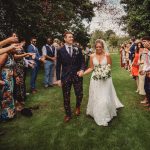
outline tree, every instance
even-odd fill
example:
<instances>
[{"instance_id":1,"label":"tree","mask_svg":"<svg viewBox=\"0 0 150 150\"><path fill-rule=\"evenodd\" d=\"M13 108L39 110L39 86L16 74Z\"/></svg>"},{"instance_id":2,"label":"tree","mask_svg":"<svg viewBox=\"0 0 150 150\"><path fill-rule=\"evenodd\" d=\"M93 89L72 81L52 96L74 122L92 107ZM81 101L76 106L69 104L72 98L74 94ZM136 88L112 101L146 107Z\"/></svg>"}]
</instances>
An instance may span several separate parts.
<instances>
[{"instance_id":1,"label":"tree","mask_svg":"<svg viewBox=\"0 0 150 150\"><path fill-rule=\"evenodd\" d=\"M110 29L106 31L104 36L106 40L109 40L110 36L115 35L116 35L114 31Z\"/></svg>"},{"instance_id":2,"label":"tree","mask_svg":"<svg viewBox=\"0 0 150 150\"><path fill-rule=\"evenodd\" d=\"M111 34L109 38L109 42L110 46L112 46L114 48L118 46L118 43L119 37L113 34Z\"/></svg>"},{"instance_id":3,"label":"tree","mask_svg":"<svg viewBox=\"0 0 150 150\"><path fill-rule=\"evenodd\" d=\"M142 0L144 1L138 0L121 0L121 3L124 7L124 9L127 14L127 15L122 17L121 21L125 26L124 30L126 30L129 34L131 36L135 36L139 38L145 35L150 35L150 4L150 0Z\"/></svg>"},{"instance_id":4,"label":"tree","mask_svg":"<svg viewBox=\"0 0 150 150\"><path fill-rule=\"evenodd\" d=\"M49 36L60 38L61 38L65 30L69 30L77 34L74 35L80 35L80 37L82 37L86 35L86 37L84 40L85 44L88 40L87 35L87 27L86 29L83 23L83 20L90 22L94 14L93 8L97 5L93 4L90 0L75 0L77 1L71 0L58 0L5 0L1 0L0 3L0 19L1 23L0 28L1 35L6 36L12 31L14 31L28 39L32 36L36 35L38 37L42 40L44 37ZM79 38L77 42L83 42L83 38Z\"/></svg>"},{"instance_id":5,"label":"tree","mask_svg":"<svg viewBox=\"0 0 150 150\"><path fill-rule=\"evenodd\" d=\"M93 48L95 44L95 42L98 38L99 39L103 39L104 36L104 32L100 30L98 30L94 31L91 35L91 38L90 43Z\"/></svg>"}]
</instances>

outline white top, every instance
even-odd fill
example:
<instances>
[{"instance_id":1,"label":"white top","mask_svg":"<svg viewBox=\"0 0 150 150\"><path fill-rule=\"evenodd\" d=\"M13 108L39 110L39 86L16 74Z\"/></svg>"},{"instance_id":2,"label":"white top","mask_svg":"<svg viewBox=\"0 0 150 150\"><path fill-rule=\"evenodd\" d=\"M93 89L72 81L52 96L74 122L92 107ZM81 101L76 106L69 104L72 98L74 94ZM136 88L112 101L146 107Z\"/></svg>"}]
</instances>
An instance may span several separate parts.
<instances>
[{"instance_id":1,"label":"white top","mask_svg":"<svg viewBox=\"0 0 150 150\"><path fill-rule=\"evenodd\" d=\"M50 45L46 44L46 46L44 45L42 48L42 54L43 56L47 55L47 52L46 47L47 45L52 51L52 47Z\"/></svg>"}]
</instances>

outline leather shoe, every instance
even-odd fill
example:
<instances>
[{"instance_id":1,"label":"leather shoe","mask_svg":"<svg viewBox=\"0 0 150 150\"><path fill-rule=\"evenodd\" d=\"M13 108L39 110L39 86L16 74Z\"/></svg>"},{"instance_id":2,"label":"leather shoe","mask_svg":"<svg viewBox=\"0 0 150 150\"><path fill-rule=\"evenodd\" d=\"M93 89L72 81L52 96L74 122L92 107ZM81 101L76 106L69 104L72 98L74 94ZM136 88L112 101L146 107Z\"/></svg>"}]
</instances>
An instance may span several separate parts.
<instances>
[{"instance_id":1,"label":"leather shoe","mask_svg":"<svg viewBox=\"0 0 150 150\"><path fill-rule=\"evenodd\" d=\"M32 90L31 92L32 94L36 94L38 92L36 90Z\"/></svg>"},{"instance_id":2,"label":"leather shoe","mask_svg":"<svg viewBox=\"0 0 150 150\"><path fill-rule=\"evenodd\" d=\"M64 117L64 122L66 122L66 123L70 121L71 117L67 116Z\"/></svg>"},{"instance_id":3,"label":"leather shoe","mask_svg":"<svg viewBox=\"0 0 150 150\"><path fill-rule=\"evenodd\" d=\"M33 89L37 92L40 90L37 89Z\"/></svg>"},{"instance_id":4,"label":"leather shoe","mask_svg":"<svg viewBox=\"0 0 150 150\"><path fill-rule=\"evenodd\" d=\"M77 107L75 113L78 117L80 114L80 107Z\"/></svg>"},{"instance_id":5,"label":"leather shoe","mask_svg":"<svg viewBox=\"0 0 150 150\"><path fill-rule=\"evenodd\" d=\"M146 107L150 106L150 104L148 103L142 105Z\"/></svg>"}]
</instances>

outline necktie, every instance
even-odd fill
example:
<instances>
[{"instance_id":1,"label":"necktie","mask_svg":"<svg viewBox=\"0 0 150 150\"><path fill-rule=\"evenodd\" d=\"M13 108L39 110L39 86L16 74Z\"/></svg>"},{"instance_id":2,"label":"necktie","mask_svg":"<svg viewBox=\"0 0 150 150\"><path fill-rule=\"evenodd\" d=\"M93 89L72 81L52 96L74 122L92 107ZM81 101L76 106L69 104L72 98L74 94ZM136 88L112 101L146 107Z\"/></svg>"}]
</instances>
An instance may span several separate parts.
<instances>
[{"instance_id":1,"label":"necktie","mask_svg":"<svg viewBox=\"0 0 150 150\"><path fill-rule=\"evenodd\" d=\"M68 47L69 51L69 54L72 58L72 52L71 47Z\"/></svg>"}]
</instances>

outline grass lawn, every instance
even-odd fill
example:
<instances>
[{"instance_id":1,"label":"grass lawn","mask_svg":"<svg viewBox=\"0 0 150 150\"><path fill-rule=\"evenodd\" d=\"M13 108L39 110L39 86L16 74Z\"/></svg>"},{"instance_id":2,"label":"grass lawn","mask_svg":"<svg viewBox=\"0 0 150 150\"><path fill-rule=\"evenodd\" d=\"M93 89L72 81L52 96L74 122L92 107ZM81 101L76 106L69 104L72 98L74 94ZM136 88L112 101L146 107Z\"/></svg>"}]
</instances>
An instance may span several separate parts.
<instances>
[{"instance_id":1,"label":"grass lawn","mask_svg":"<svg viewBox=\"0 0 150 150\"><path fill-rule=\"evenodd\" d=\"M57 87L55 88L43 89L43 76L44 72L42 70L38 77L37 86L40 90L37 95L32 95L28 96L26 103L27 108L29 106L39 105L40 106L38 110L34 110L33 115L30 119L19 114L17 116L14 120L8 122L0 123L1 130L5 131L5 135L0 136L0 150L67 150L150 150L150 112L148 112L138 103L144 98L135 93L135 89L136 91L135 81L130 77L128 72L120 68L120 62L119 55L113 53L112 57L113 61L113 80L118 96L123 104L125 105L125 108L119 110L118 115L109 125L109 127L101 127L96 124L93 119L90 118L85 115L88 98L88 91L90 76L86 76L84 80L84 96L81 109L82 109L82 113L80 117L73 116L73 119L67 124L63 122L64 112L63 105L63 101L61 89ZM72 111L75 107L75 97L72 93L72 101L71 99Z\"/></svg>"}]
</instances>

